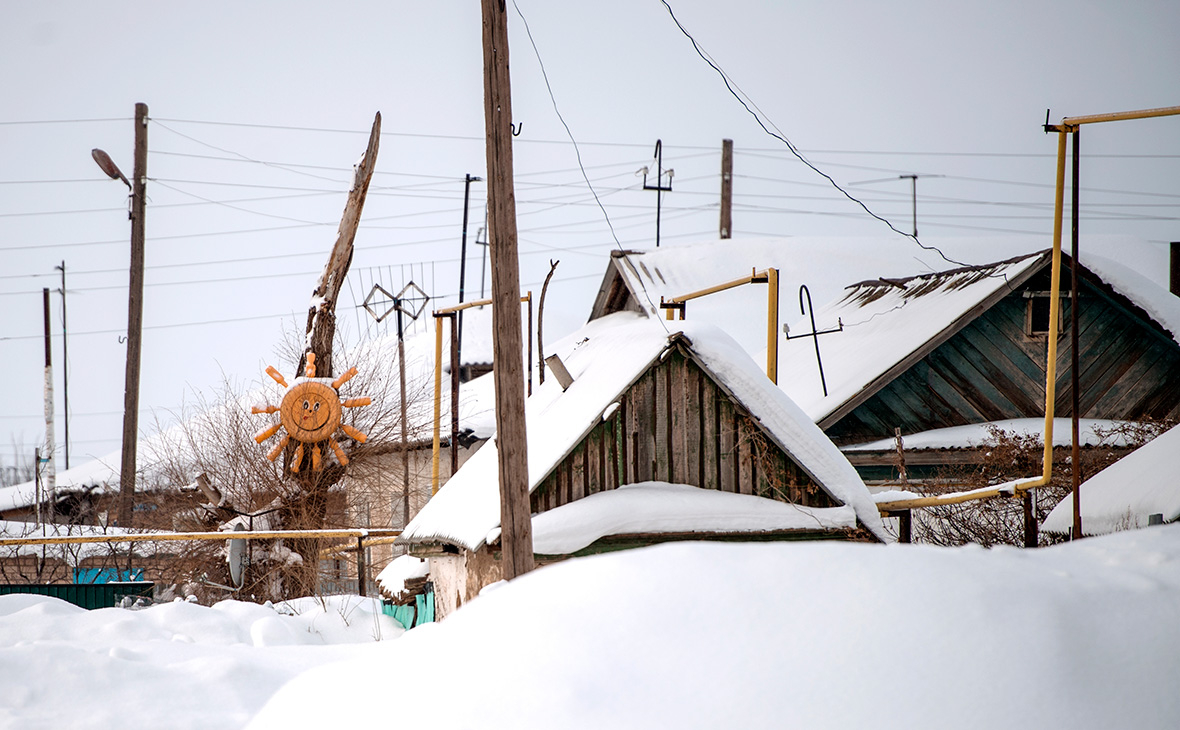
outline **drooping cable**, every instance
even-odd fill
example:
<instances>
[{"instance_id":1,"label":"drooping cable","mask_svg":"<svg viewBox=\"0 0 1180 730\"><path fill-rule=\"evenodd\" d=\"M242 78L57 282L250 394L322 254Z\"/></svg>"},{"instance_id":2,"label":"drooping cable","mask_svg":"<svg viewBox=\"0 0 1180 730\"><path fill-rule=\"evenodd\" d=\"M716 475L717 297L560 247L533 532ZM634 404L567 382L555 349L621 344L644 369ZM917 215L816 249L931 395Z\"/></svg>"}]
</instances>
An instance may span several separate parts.
<instances>
[{"instance_id":1,"label":"drooping cable","mask_svg":"<svg viewBox=\"0 0 1180 730\"><path fill-rule=\"evenodd\" d=\"M797 159L813 171L825 179L846 198L860 207L871 217L883 223L895 233L911 239L921 248L935 252L946 261L961 266L968 265L949 257L937 247L922 243L916 235L902 231L885 218L877 214L859 199L849 193L830 176L808 160L789 139L776 128L772 131L773 124L763 120L764 113L760 113L752 101L747 102L748 96L738 90L728 75L720 67L701 47L676 16L667 0L660 0L667 10L676 26L691 43L696 52L721 78L726 88L766 134L782 142Z\"/></svg>"}]
</instances>

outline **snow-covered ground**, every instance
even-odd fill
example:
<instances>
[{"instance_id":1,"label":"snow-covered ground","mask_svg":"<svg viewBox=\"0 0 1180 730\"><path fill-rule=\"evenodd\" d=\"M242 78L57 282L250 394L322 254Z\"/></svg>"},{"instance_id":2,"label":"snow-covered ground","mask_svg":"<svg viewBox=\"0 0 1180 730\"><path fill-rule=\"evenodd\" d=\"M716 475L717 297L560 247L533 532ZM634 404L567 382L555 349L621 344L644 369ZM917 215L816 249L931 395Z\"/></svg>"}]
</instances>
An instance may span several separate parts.
<instances>
[{"instance_id":1,"label":"snow-covered ground","mask_svg":"<svg viewBox=\"0 0 1180 730\"><path fill-rule=\"evenodd\" d=\"M139 610L112 608L88 611L54 598L24 594L0 596L0 727L13 729L151 727L182 729L243 727L281 686L304 671L333 662L355 660L378 647L375 638L391 639L405 633L401 626L380 613L374 600L356 596L294 601L274 607L227 600L211 608L179 601Z\"/></svg>"},{"instance_id":2,"label":"snow-covered ground","mask_svg":"<svg viewBox=\"0 0 1180 730\"><path fill-rule=\"evenodd\" d=\"M717 544L681 543L567 561L487 591L442 623L420 627L393 641L371 642L379 624L386 639L396 636L359 598L287 618L266 607L227 602L210 609L179 602L139 611L109 609L87 613L47 598L0 597L0 725L13 728L138 726L279 729L310 727L561 728L871 727L876 728L1173 728L1180 712L1180 526L1167 525L1037 550L822 543Z\"/></svg>"}]
</instances>

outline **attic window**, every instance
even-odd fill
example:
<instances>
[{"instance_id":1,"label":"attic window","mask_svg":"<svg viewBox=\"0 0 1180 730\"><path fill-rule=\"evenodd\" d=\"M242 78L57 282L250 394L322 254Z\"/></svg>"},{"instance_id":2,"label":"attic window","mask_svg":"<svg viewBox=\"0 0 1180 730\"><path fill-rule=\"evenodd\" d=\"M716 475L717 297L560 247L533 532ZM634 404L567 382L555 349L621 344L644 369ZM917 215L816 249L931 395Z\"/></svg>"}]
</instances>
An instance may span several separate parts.
<instances>
[{"instance_id":1,"label":"attic window","mask_svg":"<svg viewBox=\"0 0 1180 730\"><path fill-rule=\"evenodd\" d=\"M1050 292L1038 292L1031 291L1023 293L1026 299L1026 309L1025 332L1029 337L1043 337L1048 335L1050 318ZM1062 314L1063 307L1059 307L1058 318L1058 333L1062 332L1064 328L1064 318Z\"/></svg>"}]
</instances>

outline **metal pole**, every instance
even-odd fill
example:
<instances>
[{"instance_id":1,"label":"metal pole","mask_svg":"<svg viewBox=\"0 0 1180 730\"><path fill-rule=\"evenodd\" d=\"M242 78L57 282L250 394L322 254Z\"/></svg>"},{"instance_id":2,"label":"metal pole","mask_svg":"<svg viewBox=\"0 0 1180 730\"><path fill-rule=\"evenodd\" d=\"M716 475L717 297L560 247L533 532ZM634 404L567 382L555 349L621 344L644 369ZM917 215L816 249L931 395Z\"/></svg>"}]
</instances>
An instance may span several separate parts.
<instances>
[{"instance_id":1,"label":"metal pole","mask_svg":"<svg viewBox=\"0 0 1180 730\"><path fill-rule=\"evenodd\" d=\"M358 594L362 597L366 597L367 571L364 550L364 538L361 536L357 536L357 563L358 585Z\"/></svg>"},{"instance_id":2,"label":"metal pole","mask_svg":"<svg viewBox=\"0 0 1180 730\"><path fill-rule=\"evenodd\" d=\"M527 359L528 367L528 379L527 394L531 397L533 390L533 354L534 350L533 303L531 291L527 292L528 308L528 319L527 323L528 349Z\"/></svg>"},{"instance_id":3,"label":"metal pole","mask_svg":"<svg viewBox=\"0 0 1180 730\"><path fill-rule=\"evenodd\" d=\"M656 186L657 196L657 207L656 238L655 242L657 249L660 245L661 208L662 202L662 146L658 139L656 152L658 158L657 167L657 182Z\"/></svg>"},{"instance_id":4,"label":"metal pole","mask_svg":"<svg viewBox=\"0 0 1180 730\"><path fill-rule=\"evenodd\" d=\"M1076 540L1083 536L1080 507L1080 485L1081 479L1079 417L1080 402L1079 391L1079 320L1078 297L1079 269L1079 200L1080 196L1079 179L1080 164L1079 147L1080 130L1075 128L1072 133L1071 263L1071 287L1070 291L1071 313L1071 391L1072 460L1071 469L1073 520L1073 532Z\"/></svg>"},{"instance_id":5,"label":"metal pole","mask_svg":"<svg viewBox=\"0 0 1180 730\"><path fill-rule=\"evenodd\" d=\"M397 323L399 374L401 442L403 473L403 528L408 525L410 510L410 488L409 479L407 422L406 405L405 361L404 344L403 315L399 299L397 309Z\"/></svg>"},{"instance_id":6,"label":"metal pole","mask_svg":"<svg viewBox=\"0 0 1180 730\"><path fill-rule=\"evenodd\" d=\"M63 402L64 450L65 469L70 469L69 407L68 398L68 351L66 283L65 279L66 269L64 259L58 268L61 272L61 287L60 291L62 303L63 358L61 367L63 379Z\"/></svg>"},{"instance_id":7,"label":"metal pole","mask_svg":"<svg viewBox=\"0 0 1180 730\"><path fill-rule=\"evenodd\" d=\"M481 181L479 177L466 174L465 179L464 205L462 229L459 291L458 300L460 304L464 302L465 290L466 248L470 186L473 181ZM462 311L458 315L458 346L461 353L462 331Z\"/></svg>"},{"instance_id":8,"label":"metal pole","mask_svg":"<svg viewBox=\"0 0 1180 730\"><path fill-rule=\"evenodd\" d=\"M454 475L458 468L458 455L459 405L460 377L460 355L456 335L457 323L460 313L456 312L448 315L450 322L451 344L450 352L451 364L451 436L450 441L451 449L450 476Z\"/></svg>"}]
</instances>

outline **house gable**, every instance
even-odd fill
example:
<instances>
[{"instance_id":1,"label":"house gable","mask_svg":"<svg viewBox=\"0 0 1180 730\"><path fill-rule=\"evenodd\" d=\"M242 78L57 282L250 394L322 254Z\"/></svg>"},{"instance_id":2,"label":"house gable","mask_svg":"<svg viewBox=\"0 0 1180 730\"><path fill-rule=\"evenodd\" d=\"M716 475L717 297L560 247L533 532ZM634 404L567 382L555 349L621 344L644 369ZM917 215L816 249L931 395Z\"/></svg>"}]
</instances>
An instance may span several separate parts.
<instances>
[{"instance_id":1,"label":"house gable","mask_svg":"<svg viewBox=\"0 0 1180 730\"><path fill-rule=\"evenodd\" d=\"M754 495L810 507L831 507L841 505L759 423L694 356L686 339L678 336L674 345L617 398L615 407L544 477L531 496L532 512L541 513L596 493L644 481L661 481L732 493Z\"/></svg>"},{"instance_id":2,"label":"house gable","mask_svg":"<svg viewBox=\"0 0 1180 730\"><path fill-rule=\"evenodd\" d=\"M1045 371L1048 338L1045 333L1032 333L1033 308L1051 287L1048 260L1039 264L1019 286L986 307L977 307L951 336L920 349L900 367L878 379L877 388L846 404L820 423L836 443L853 443L889 437L899 426L905 434L967 424L1044 415ZM1173 418L1180 414L1180 379L1169 376L1180 368L1180 346L1146 313L1083 267L1079 295L1080 417L1110 419ZM1063 298L1058 353L1055 411L1060 417L1072 414L1069 298ZM1068 259L1061 274L1068 283Z\"/></svg>"}]
</instances>

